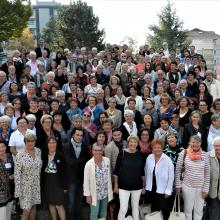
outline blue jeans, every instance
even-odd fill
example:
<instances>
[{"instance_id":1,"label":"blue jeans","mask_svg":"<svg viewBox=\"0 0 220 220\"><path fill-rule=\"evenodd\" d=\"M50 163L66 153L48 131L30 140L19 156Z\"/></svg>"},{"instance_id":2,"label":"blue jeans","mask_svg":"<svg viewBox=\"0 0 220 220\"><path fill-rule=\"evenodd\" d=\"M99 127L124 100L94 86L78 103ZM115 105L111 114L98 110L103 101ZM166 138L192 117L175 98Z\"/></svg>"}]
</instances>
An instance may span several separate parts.
<instances>
[{"instance_id":1,"label":"blue jeans","mask_svg":"<svg viewBox=\"0 0 220 220\"><path fill-rule=\"evenodd\" d=\"M218 198L212 199L210 198L208 203L209 219L212 220L219 220L220 218L220 200L219 202Z\"/></svg>"},{"instance_id":2,"label":"blue jeans","mask_svg":"<svg viewBox=\"0 0 220 220\"><path fill-rule=\"evenodd\" d=\"M83 188L81 183L74 183L69 185L68 194L68 200L67 215L67 219L70 220L80 220L81 218L81 213L80 211L82 206L83 196Z\"/></svg>"},{"instance_id":3,"label":"blue jeans","mask_svg":"<svg viewBox=\"0 0 220 220\"><path fill-rule=\"evenodd\" d=\"M96 204L96 206L90 205L90 220L97 220L99 218L105 218L106 220L107 214L107 208L108 202L108 198L106 198L102 200L98 200Z\"/></svg>"}]
</instances>

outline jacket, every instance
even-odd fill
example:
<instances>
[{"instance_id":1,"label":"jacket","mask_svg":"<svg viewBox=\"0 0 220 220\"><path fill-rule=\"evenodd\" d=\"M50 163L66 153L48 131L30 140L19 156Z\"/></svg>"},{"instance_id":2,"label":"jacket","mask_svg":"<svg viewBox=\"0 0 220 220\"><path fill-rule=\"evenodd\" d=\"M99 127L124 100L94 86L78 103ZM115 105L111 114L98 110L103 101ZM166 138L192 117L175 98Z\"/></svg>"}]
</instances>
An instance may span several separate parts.
<instances>
[{"instance_id":1,"label":"jacket","mask_svg":"<svg viewBox=\"0 0 220 220\"><path fill-rule=\"evenodd\" d=\"M220 190L218 190L219 186L218 186L220 181L219 174L219 164L217 156L216 158L215 150L213 150L208 153L209 154L210 162L210 179L209 196L210 198L215 199L217 196L219 201L220 199Z\"/></svg>"},{"instance_id":2,"label":"jacket","mask_svg":"<svg viewBox=\"0 0 220 220\"><path fill-rule=\"evenodd\" d=\"M67 181L66 166L63 154L59 152L56 152L53 160L55 163L57 167L57 173L56 173L58 177L58 185L64 188L65 189L67 189L68 184L67 183ZM44 185L45 177L45 170L48 164L48 154L42 154L42 159L43 163L42 164L41 179L42 185Z\"/></svg>"},{"instance_id":3,"label":"jacket","mask_svg":"<svg viewBox=\"0 0 220 220\"><path fill-rule=\"evenodd\" d=\"M147 159L146 158L145 172L146 186L146 190L150 191L152 190L153 180L153 171L155 166L155 172L157 187L156 191L157 193L171 195L172 193L173 186L174 180L174 166L171 160L168 156L163 153L160 158L156 165L155 163L155 159L154 154L149 155Z\"/></svg>"},{"instance_id":4,"label":"jacket","mask_svg":"<svg viewBox=\"0 0 220 220\"><path fill-rule=\"evenodd\" d=\"M92 158L86 163L84 171L84 182L83 186L84 190L84 196L91 196L92 198L92 205L95 206L96 206L97 202L96 195L96 187L95 168L95 163L94 158ZM111 201L113 198L112 184L111 180L110 163L109 159L105 157L102 157L105 163L109 169L108 170L108 201Z\"/></svg>"},{"instance_id":5,"label":"jacket","mask_svg":"<svg viewBox=\"0 0 220 220\"><path fill-rule=\"evenodd\" d=\"M89 152L86 146L82 142L81 151L78 159L76 156L75 151L73 147L71 142L70 142L68 143L63 144L63 152L66 163L67 180L68 184L77 183L82 183L83 181L83 173L85 165L89 158Z\"/></svg>"}]
</instances>

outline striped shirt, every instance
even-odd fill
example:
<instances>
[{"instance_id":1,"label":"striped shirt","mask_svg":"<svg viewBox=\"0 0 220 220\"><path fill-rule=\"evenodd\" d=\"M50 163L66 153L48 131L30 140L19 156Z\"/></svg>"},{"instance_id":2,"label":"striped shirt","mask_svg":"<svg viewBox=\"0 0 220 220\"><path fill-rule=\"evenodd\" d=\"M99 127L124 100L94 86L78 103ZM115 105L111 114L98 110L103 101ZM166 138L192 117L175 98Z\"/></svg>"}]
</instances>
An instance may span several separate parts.
<instances>
[{"instance_id":1,"label":"striped shirt","mask_svg":"<svg viewBox=\"0 0 220 220\"><path fill-rule=\"evenodd\" d=\"M209 192L210 176L210 167L209 158L206 152L202 151L201 160L191 160L190 156L189 158L186 154L185 161L183 161L185 151L183 150L179 155L176 167L176 177L175 175L176 183L176 188L180 188L182 187L182 183L189 187L196 188L202 188L202 192ZM181 172L183 166L185 166L184 176L183 177L183 181L180 180Z\"/></svg>"}]
</instances>

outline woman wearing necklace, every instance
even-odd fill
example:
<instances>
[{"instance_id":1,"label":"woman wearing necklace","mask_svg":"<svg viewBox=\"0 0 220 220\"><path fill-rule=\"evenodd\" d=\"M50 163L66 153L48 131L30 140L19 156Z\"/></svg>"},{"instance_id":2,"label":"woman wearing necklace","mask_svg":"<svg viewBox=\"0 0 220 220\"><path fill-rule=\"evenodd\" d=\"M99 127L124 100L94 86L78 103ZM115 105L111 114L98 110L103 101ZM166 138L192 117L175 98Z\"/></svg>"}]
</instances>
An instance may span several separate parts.
<instances>
[{"instance_id":1,"label":"woman wearing necklace","mask_svg":"<svg viewBox=\"0 0 220 220\"><path fill-rule=\"evenodd\" d=\"M35 147L36 140L36 136L31 133L27 133L24 138L25 147L22 151L18 153L16 157L14 173L15 185L15 198L19 198L20 206L23 211L22 213L21 220L35 219L36 215L36 205L41 203L40 188L40 173L42 164L41 155L41 150Z\"/></svg>"},{"instance_id":2,"label":"woman wearing necklace","mask_svg":"<svg viewBox=\"0 0 220 220\"><path fill-rule=\"evenodd\" d=\"M11 218L11 214L12 204L11 199L12 201L12 184L14 167L14 163L11 154L7 153L6 152L6 144L2 141L0 141L0 219L5 220L10 220Z\"/></svg>"},{"instance_id":3,"label":"woman wearing necklace","mask_svg":"<svg viewBox=\"0 0 220 220\"><path fill-rule=\"evenodd\" d=\"M122 118L122 114L121 111L116 108L116 99L114 97L110 97L108 101L108 105L109 107L106 111L109 117L113 122L113 126L116 127L120 127L121 125Z\"/></svg>"},{"instance_id":4,"label":"woman wearing necklace","mask_svg":"<svg viewBox=\"0 0 220 220\"><path fill-rule=\"evenodd\" d=\"M45 196L46 201L49 205L49 208L52 219L55 220L57 219L57 213L58 211L59 219L61 220L65 220L65 210L63 204L64 206L64 192L66 191L67 187L67 183L65 171L65 164L64 159L61 153L57 151L57 141L55 137L49 137L47 141L47 147L46 152L43 156L43 162L41 174L42 174L42 180L43 192Z\"/></svg>"},{"instance_id":5,"label":"woman wearing necklace","mask_svg":"<svg viewBox=\"0 0 220 220\"><path fill-rule=\"evenodd\" d=\"M103 148L97 143L95 143L92 148L92 151L93 157L86 163L84 171L84 196L86 196L86 201L90 206L90 220L97 220L98 218L105 219L106 219L107 215L107 208L108 202L112 200L113 198L112 184L111 177L111 171L109 158L103 156Z\"/></svg>"},{"instance_id":6,"label":"woman wearing necklace","mask_svg":"<svg viewBox=\"0 0 220 220\"><path fill-rule=\"evenodd\" d=\"M201 115L199 111L196 110L192 112L189 119L190 122L184 126L183 141L183 146L185 149L188 145L190 138L192 135L196 135L200 137L202 139L202 143L201 146L204 151L207 151L207 131L205 127L205 126L202 125L201 120Z\"/></svg>"}]
</instances>

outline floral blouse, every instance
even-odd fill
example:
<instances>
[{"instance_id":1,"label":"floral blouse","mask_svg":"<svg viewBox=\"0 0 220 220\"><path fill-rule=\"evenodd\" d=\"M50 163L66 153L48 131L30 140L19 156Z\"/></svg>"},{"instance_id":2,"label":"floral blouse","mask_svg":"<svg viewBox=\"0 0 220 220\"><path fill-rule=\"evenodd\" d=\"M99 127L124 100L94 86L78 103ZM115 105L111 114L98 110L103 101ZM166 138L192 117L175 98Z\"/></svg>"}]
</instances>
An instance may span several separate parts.
<instances>
[{"instance_id":1,"label":"floral blouse","mask_svg":"<svg viewBox=\"0 0 220 220\"><path fill-rule=\"evenodd\" d=\"M101 166L95 166L95 172L96 184L96 188L97 200L101 200L107 198L108 194L108 175L110 167L103 162L105 161L102 161Z\"/></svg>"}]
</instances>

